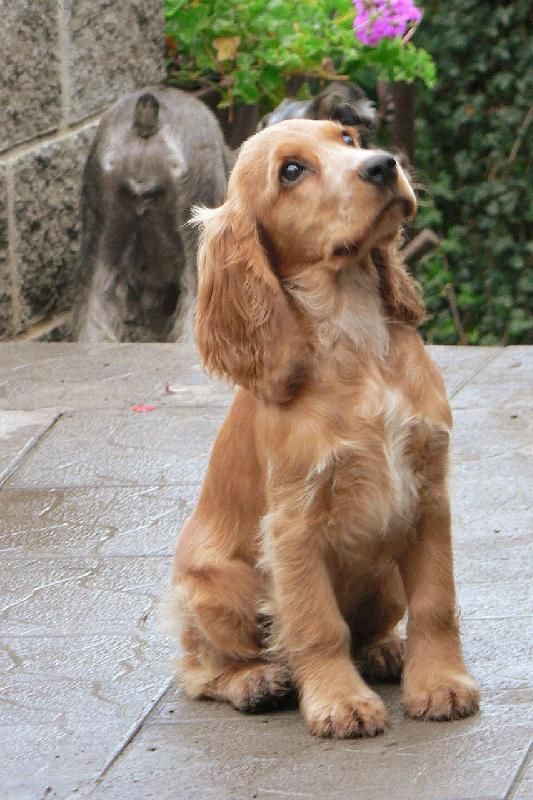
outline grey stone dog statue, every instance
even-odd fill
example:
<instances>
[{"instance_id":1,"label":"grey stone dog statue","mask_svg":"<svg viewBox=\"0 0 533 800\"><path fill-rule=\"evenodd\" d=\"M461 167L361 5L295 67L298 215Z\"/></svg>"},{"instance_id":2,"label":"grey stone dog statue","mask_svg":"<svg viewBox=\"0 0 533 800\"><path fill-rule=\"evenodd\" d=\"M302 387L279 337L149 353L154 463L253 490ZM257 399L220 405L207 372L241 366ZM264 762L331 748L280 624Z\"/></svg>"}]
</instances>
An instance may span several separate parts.
<instances>
[{"instance_id":1,"label":"grey stone dog statue","mask_svg":"<svg viewBox=\"0 0 533 800\"><path fill-rule=\"evenodd\" d=\"M344 124L359 127L362 142L364 146L373 131L377 127L378 117L375 107L360 87L354 84L336 81L331 83L322 91L311 99L301 100L290 98L284 99L275 109L260 120L257 129L261 130L286 119L300 118L313 119L334 119Z\"/></svg>"},{"instance_id":2,"label":"grey stone dog statue","mask_svg":"<svg viewBox=\"0 0 533 800\"><path fill-rule=\"evenodd\" d=\"M232 155L225 145L223 135L215 116L202 102L189 94L169 87L147 87L118 100L102 117L85 167L82 192L82 237L78 268L74 314L75 337L82 342L122 341L172 341L192 339L196 277L197 230L188 224L193 205L217 206L223 203Z\"/></svg>"}]
</instances>

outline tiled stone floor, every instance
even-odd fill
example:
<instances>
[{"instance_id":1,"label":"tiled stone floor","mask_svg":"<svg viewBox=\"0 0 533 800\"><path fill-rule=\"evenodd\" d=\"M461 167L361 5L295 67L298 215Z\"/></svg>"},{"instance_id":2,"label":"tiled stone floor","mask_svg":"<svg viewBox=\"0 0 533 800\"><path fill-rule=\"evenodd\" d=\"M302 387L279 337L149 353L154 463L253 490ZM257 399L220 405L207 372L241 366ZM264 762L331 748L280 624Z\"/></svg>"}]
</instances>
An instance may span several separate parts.
<instances>
[{"instance_id":1,"label":"tiled stone floor","mask_svg":"<svg viewBox=\"0 0 533 800\"><path fill-rule=\"evenodd\" d=\"M531 619L531 442L533 348L430 348L444 373L455 413L453 488L456 571L466 657L483 693L482 711L475 718L455 723L418 723L402 717L398 687L380 688L392 713L392 728L376 740L334 742L313 739L294 710L248 717L220 704L187 702L171 684L171 662L176 650L157 627L156 601L167 583L175 535L194 504L214 436L232 393L204 377L191 349L172 345L4 344L0 346L0 612L0 799L19 800L90 797L117 800L242 800L250 798L291 798L393 800L525 800L533 797L533 776L527 755L532 730ZM144 414L130 410L135 403L153 403L157 410Z\"/></svg>"}]
</instances>

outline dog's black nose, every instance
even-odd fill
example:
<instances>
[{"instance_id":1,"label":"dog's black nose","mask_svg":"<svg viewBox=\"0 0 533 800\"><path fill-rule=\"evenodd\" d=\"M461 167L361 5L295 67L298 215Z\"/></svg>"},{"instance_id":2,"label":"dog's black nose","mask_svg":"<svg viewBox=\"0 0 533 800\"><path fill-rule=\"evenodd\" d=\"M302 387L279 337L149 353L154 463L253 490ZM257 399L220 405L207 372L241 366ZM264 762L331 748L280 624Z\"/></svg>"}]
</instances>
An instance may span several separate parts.
<instances>
[{"instance_id":1,"label":"dog's black nose","mask_svg":"<svg viewBox=\"0 0 533 800\"><path fill-rule=\"evenodd\" d=\"M363 180L379 186L387 186L393 183L397 176L397 162L391 155L381 154L369 158L359 167L358 174Z\"/></svg>"}]
</instances>

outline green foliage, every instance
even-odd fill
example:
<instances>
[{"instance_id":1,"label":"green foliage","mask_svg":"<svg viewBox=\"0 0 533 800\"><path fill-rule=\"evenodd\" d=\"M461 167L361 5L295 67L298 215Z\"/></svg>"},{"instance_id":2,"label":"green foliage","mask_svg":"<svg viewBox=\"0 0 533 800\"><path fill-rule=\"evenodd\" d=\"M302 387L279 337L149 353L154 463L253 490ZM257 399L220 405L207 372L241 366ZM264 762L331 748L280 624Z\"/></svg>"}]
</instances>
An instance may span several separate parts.
<instances>
[{"instance_id":1,"label":"green foliage","mask_svg":"<svg viewBox=\"0 0 533 800\"><path fill-rule=\"evenodd\" d=\"M187 89L213 86L221 93L222 105L258 102L264 111L272 109L301 78L314 85L341 76L371 89L377 79L396 80L421 78L428 88L418 87L416 168L428 191L421 204L419 227L432 227L443 239L443 246L417 266L431 317L424 330L428 342L485 344L533 342L533 276L531 268L533 211L531 201L533 43L528 33L533 21L528 0L488 3L483 0L418 0L426 14L415 36L417 47L384 38L376 48L365 47L353 36L353 5L347 0L164 0L170 81ZM437 84L433 59L439 67Z\"/></svg>"},{"instance_id":2,"label":"green foliage","mask_svg":"<svg viewBox=\"0 0 533 800\"><path fill-rule=\"evenodd\" d=\"M411 81L420 77L430 86L435 78L434 64L426 52L412 45L402 46L399 39L383 39L375 48L364 46L355 38L353 30L354 9L351 0L201 0L165 0L166 33L169 56L169 77L174 84L187 88L214 86L222 92L222 107L237 103L259 103L264 107L273 108L286 94L287 83L292 79L331 79L341 76L354 81L364 71L370 71L374 78Z\"/></svg>"},{"instance_id":3,"label":"green foliage","mask_svg":"<svg viewBox=\"0 0 533 800\"><path fill-rule=\"evenodd\" d=\"M487 3L479 0L426 0L424 21L416 35L417 43L425 47L437 62L439 81L432 91L418 91L416 167L430 194L420 213L420 227L430 226L445 239L441 250L424 261L417 270L432 317L425 330L428 341L451 344L460 340L473 344L533 342L533 273L531 269L533 210L531 200L531 168L533 116L533 44L528 34L532 21L529 0Z\"/></svg>"}]
</instances>

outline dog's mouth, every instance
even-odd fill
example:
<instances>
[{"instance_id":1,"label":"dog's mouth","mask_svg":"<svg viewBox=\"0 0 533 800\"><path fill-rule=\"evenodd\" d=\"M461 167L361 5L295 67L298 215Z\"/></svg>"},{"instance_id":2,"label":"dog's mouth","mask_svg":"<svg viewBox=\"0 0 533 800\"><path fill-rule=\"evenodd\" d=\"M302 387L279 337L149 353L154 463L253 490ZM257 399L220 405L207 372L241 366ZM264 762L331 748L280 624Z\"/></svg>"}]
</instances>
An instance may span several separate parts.
<instances>
[{"instance_id":1,"label":"dog's mouth","mask_svg":"<svg viewBox=\"0 0 533 800\"><path fill-rule=\"evenodd\" d=\"M414 201L410 198L403 196L392 196L378 212L362 234L359 234L356 239L349 241L344 241L335 246L333 250L333 255L342 257L351 256L359 254L363 245L367 240L372 232L382 221L392 209L399 209L404 221L409 221L413 219L415 215L416 209Z\"/></svg>"}]
</instances>

